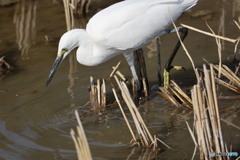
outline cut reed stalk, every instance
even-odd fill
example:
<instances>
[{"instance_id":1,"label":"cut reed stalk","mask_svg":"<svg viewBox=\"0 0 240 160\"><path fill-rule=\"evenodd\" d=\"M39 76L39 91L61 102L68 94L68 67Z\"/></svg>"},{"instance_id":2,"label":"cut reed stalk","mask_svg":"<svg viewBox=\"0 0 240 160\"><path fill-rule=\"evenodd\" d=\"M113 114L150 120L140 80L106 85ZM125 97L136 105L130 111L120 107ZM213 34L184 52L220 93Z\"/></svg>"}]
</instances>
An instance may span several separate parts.
<instances>
[{"instance_id":1,"label":"cut reed stalk","mask_svg":"<svg viewBox=\"0 0 240 160\"><path fill-rule=\"evenodd\" d=\"M119 80L115 74L114 76L115 80L121 92L122 97L127 105L128 108L131 114L137 131L137 135L138 135L140 141L140 145L145 148L150 148L150 146L153 150L157 150L158 148L157 140L163 143L165 145L170 148L170 147L160 140L157 139L155 135L154 138L153 138L149 131L140 114L137 108L132 99L129 91L125 82ZM123 113L123 115L133 137L136 143L136 139L130 126L125 115L125 113ZM114 89L113 89L115 97L122 112L123 112L122 107L119 100L117 95Z\"/></svg>"},{"instance_id":2,"label":"cut reed stalk","mask_svg":"<svg viewBox=\"0 0 240 160\"><path fill-rule=\"evenodd\" d=\"M112 67L113 71L111 73L109 77L112 78L114 74L115 75L116 74L117 75L124 81L126 81L126 79L124 75L118 70L121 63L122 62L118 62L118 64L117 65Z\"/></svg>"},{"instance_id":3,"label":"cut reed stalk","mask_svg":"<svg viewBox=\"0 0 240 160\"><path fill-rule=\"evenodd\" d=\"M100 111L105 110L106 106L106 86L104 78L101 82L98 78L97 83L96 85L95 83L92 76L90 78L90 102L91 106L93 106L95 111Z\"/></svg>"},{"instance_id":4,"label":"cut reed stalk","mask_svg":"<svg viewBox=\"0 0 240 160\"><path fill-rule=\"evenodd\" d=\"M141 117L138 121L139 116L138 118L139 113L135 113L136 109L136 107L132 100L129 92L125 84L120 81L119 80L115 75L114 77L117 83L119 88L120 88L122 95L131 113L135 123L135 125L140 136L138 137L142 138L140 140L144 143L141 143L147 146L147 147L151 146L146 143L150 140L148 139L152 140L152 136L147 134L145 136L145 133L150 133L142 130L141 131L142 126L141 124L142 120ZM147 128L142 128L145 129ZM142 133L142 137L141 135Z\"/></svg>"},{"instance_id":5,"label":"cut reed stalk","mask_svg":"<svg viewBox=\"0 0 240 160\"><path fill-rule=\"evenodd\" d=\"M240 89L222 80L218 78L214 78L216 79L216 82L225 87L232 91L237 93L240 94Z\"/></svg>"},{"instance_id":6,"label":"cut reed stalk","mask_svg":"<svg viewBox=\"0 0 240 160\"><path fill-rule=\"evenodd\" d=\"M143 96L148 95L149 90L149 86L147 73L146 69L145 60L144 56L143 49L139 49L134 52L134 58L135 56L134 62L138 78L139 78L140 82L140 89L137 91L135 91L137 96L136 98L145 97ZM144 88L143 83L145 83L146 84L145 89L144 91ZM142 81L144 80L145 82ZM145 94L146 93L148 94Z\"/></svg>"},{"instance_id":7,"label":"cut reed stalk","mask_svg":"<svg viewBox=\"0 0 240 160\"><path fill-rule=\"evenodd\" d=\"M134 121L135 125L136 128L142 145L147 148L152 144L153 140L153 139L146 126L139 112L131 98L130 94L127 87L125 83L120 81L119 80L115 75L114 77L117 83L119 88L120 88L122 96L128 107L130 111Z\"/></svg>"},{"instance_id":8,"label":"cut reed stalk","mask_svg":"<svg viewBox=\"0 0 240 160\"><path fill-rule=\"evenodd\" d=\"M70 7L69 0L63 0L65 13L65 16L67 28L68 31L72 29L74 27L71 25L73 20L73 17L70 16L73 14L69 13L72 11Z\"/></svg>"},{"instance_id":9,"label":"cut reed stalk","mask_svg":"<svg viewBox=\"0 0 240 160\"><path fill-rule=\"evenodd\" d=\"M227 151L226 145L223 139L223 135L221 129L220 117L219 115L217 98L216 93L215 80L215 76L213 68L213 65L210 66L210 70L207 69L205 64L203 67L204 76L204 80L201 78L197 85L194 86L191 93L192 97L193 106L194 114L194 127L196 131L196 137L198 137L193 139L196 146L196 142L200 152L200 159L205 160L211 159L214 153L226 153ZM219 156L215 157L220 160L229 158L228 157ZM193 133L188 125L191 136L193 137Z\"/></svg>"},{"instance_id":10,"label":"cut reed stalk","mask_svg":"<svg viewBox=\"0 0 240 160\"><path fill-rule=\"evenodd\" d=\"M117 62L119 63L117 65L112 67L113 69L113 70L110 75L109 77L112 78L114 74L118 71L119 65L120 67L121 62Z\"/></svg>"},{"instance_id":11,"label":"cut reed stalk","mask_svg":"<svg viewBox=\"0 0 240 160\"><path fill-rule=\"evenodd\" d=\"M221 74L229 80L229 82L226 82L218 78L215 78L218 83L223 86L226 87L232 91L234 91L236 93L240 94L240 79L237 75L237 73L235 73L225 65L222 65ZM219 72L219 68L218 65L215 65L211 64L205 60L208 64L208 65L212 66L215 70Z\"/></svg>"},{"instance_id":12,"label":"cut reed stalk","mask_svg":"<svg viewBox=\"0 0 240 160\"><path fill-rule=\"evenodd\" d=\"M168 90L163 87L159 87L160 91L159 94L168 101L172 104L178 107L182 105L177 101L179 100L175 99L175 97L168 91L170 90Z\"/></svg>"},{"instance_id":13,"label":"cut reed stalk","mask_svg":"<svg viewBox=\"0 0 240 160\"><path fill-rule=\"evenodd\" d=\"M219 66L218 71L219 71L218 73L218 77L219 79L221 75L222 65L222 49L221 40L219 38L215 37L216 42L218 49L219 62ZM216 36L215 32L213 30L209 25L210 24L206 23L208 28L209 28L213 35L214 34Z\"/></svg>"},{"instance_id":14,"label":"cut reed stalk","mask_svg":"<svg viewBox=\"0 0 240 160\"><path fill-rule=\"evenodd\" d=\"M77 152L78 160L92 160L92 157L89 146L81 121L79 117L79 115L77 111L75 111L75 115L77 119L78 125L76 128L77 130L77 135L73 129L70 130L70 134L74 142L75 146Z\"/></svg>"},{"instance_id":15,"label":"cut reed stalk","mask_svg":"<svg viewBox=\"0 0 240 160\"><path fill-rule=\"evenodd\" d=\"M171 79L168 90L163 87L159 87L160 91L159 94L160 94L168 101L174 105L178 107L182 106L183 107L192 108L192 102L188 95L176 84L177 83L172 80Z\"/></svg>"},{"instance_id":16,"label":"cut reed stalk","mask_svg":"<svg viewBox=\"0 0 240 160\"><path fill-rule=\"evenodd\" d=\"M192 30L206 35L216 38L231 42L232 43L236 43L237 41L237 39L226 38L226 37L221 36L217 35L204 31L201 30L187 25L183 24L180 25L184 27Z\"/></svg>"},{"instance_id":17,"label":"cut reed stalk","mask_svg":"<svg viewBox=\"0 0 240 160\"><path fill-rule=\"evenodd\" d=\"M171 80L171 84L170 89L174 94L175 95L176 95L178 99L179 99L183 106L185 106L189 108L192 108L192 101L186 93L179 87L175 81Z\"/></svg>"},{"instance_id":18,"label":"cut reed stalk","mask_svg":"<svg viewBox=\"0 0 240 160\"><path fill-rule=\"evenodd\" d=\"M116 100L122 113L126 123L133 138L133 143L136 144L137 142L137 140L134 134L133 129L132 129L126 116L122 106L116 92L114 88L112 90L114 94Z\"/></svg>"}]
</instances>

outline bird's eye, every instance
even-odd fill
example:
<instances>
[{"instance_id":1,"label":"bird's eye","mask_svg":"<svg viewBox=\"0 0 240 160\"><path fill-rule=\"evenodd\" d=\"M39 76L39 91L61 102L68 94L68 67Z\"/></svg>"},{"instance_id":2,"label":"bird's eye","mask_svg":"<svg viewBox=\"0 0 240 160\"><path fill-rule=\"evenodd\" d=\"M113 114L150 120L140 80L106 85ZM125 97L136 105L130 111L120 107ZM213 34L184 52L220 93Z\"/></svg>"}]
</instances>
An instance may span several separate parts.
<instances>
[{"instance_id":1,"label":"bird's eye","mask_svg":"<svg viewBox=\"0 0 240 160\"><path fill-rule=\"evenodd\" d=\"M68 51L68 49L64 48L62 50L63 54L64 53Z\"/></svg>"},{"instance_id":2,"label":"bird's eye","mask_svg":"<svg viewBox=\"0 0 240 160\"><path fill-rule=\"evenodd\" d=\"M61 56L69 50L65 48L64 47L61 51L61 52L58 53L58 56Z\"/></svg>"}]
</instances>

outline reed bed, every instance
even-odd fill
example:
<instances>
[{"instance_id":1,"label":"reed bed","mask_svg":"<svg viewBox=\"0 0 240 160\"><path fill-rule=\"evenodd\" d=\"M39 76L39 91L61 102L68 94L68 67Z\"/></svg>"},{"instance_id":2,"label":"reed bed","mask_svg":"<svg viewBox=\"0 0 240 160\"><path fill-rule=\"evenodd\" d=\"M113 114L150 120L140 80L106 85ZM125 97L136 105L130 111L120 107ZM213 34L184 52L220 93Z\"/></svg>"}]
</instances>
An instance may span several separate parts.
<instances>
[{"instance_id":1,"label":"reed bed","mask_svg":"<svg viewBox=\"0 0 240 160\"><path fill-rule=\"evenodd\" d=\"M197 81L197 85L194 85L191 94L191 99L187 98L186 100L188 103L188 107L192 106L194 113L194 131L190 129L188 122L187 125L196 147L192 158L193 160L196 153L196 149L198 148L200 153L200 160L217 159L222 160L229 159L228 154L227 146L224 140L223 135L221 128L216 89L216 82L222 85L227 87L233 91L239 94L239 77L237 76L239 69L239 64L234 74L226 65L222 65L221 57L221 53L222 49L220 40L228 41L235 44L235 53L237 49L239 42L239 38L235 39L232 39L217 35L214 32L207 23L209 28L212 33L207 32L199 30L195 28L182 24L182 26L215 38L218 47L219 65L214 65L209 63L210 69L209 71L206 66L207 65L203 65L203 77L200 77L199 71L197 71L193 62L183 43L181 43L186 53L189 57L191 61L196 75ZM167 91L163 88L160 88L163 97L178 107L183 95L178 89L174 92L170 87ZM230 82L226 82L220 79L221 75L227 78ZM218 79L215 75L214 70L218 71ZM179 35L177 31L178 37ZM183 96L185 98L187 96Z\"/></svg>"},{"instance_id":2,"label":"reed bed","mask_svg":"<svg viewBox=\"0 0 240 160\"><path fill-rule=\"evenodd\" d=\"M211 64L214 69L218 71L218 79L216 76L216 81L220 84L235 92L239 94L240 92L240 80L238 76L237 75L239 71L239 63L235 73L230 70L226 65L222 65L222 61L221 50L222 52L221 40L227 41L233 43L235 43L235 47L234 54L238 53L237 52L237 49L240 41L240 37L235 39L229 38L223 36L217 35L215 33L210 27L207 23L207 25L210 30L212 33L204 31L201 30L181 23L181 26L192 30L215 38L217 43L219 60L219 65L215 65ZM167 91L165 88L160 87L160 93L165 99L171 103L176 106L185 106L189 108L192 108L192 103L190 98L183 92L179 86L175 86L178 85L172 81L170 83L170 87ZM182 46L190 60L194 69L197 80L199 80L199 73L198 73L194 63L190 55L182 41L181 42L180 37L178 31L177 32L177 34ZM230 82L226 82L220 79L221 75L225 76L229 81ZM237 27L239 28L239 26L238 22L234 21ZM175 25L173 21L173 25L177 31L176 25ZM206 62L209 64L210 66L210 63Z\"/></svg>"},{"instance_id":3,"label":"reed bed","mask_svg":"<svg viewBox=\"0 0 240 160\"><path fill-rule=\"evenodd\" d=\"M119 90L118 85L117 85L114 77L117 76L123 81L127 83L125 84L131 84L133 85L129 87L133 89L132 92L132 96L134 100L134 102L137 106L139 104L139 100L141 97L145 97L149 96L148 88L148 84L144 78L141 79L142 85L141 89L137 91L135 88L134 80L133 79L130 83L125 76L119 69L121 62L117 62L119 63L117 65L112 67L113 70L112 71L109 76L109 77L105 82L104 78L103 80L99 80L99 79L95 82L93 79L93 77L90 77L90 102L86 104L90 104L96 112L97 111L101 111L105 110L106 106L108 106L107 102L106 101L107 98L106 93L107 89L106 88L107 84L109 84L117 90ZM140 92L141 94L138 93Z\"/></svg>"},{"instance_id":4,"label":"reed bed","mask_svg":"<svg viewBox=\"0 0 240 160\"><path fill-rule=\"evenodd\" d=\"M200 160L208 160L213 158L217 159L222 160L228 159L230 157L224 156L219 156L215 154L220 153L227 153L227 147L223 137L223 132L222 134L220 119L218 105L216 90L216 85L214 69L213 65L210 65L210 70L207 69L206 65L203 66L204 77L200 79L197 85L194 85L191 94L193 104L194 118L194 131L191 130L188 124L187 125L195 144L195 146L199 148L200 156ZM192 160L195 157L196 147L194 153Z\"/></svg>"},{"instance_id":5,"label":"reed bed","mask_svg":"<svg viewBox=\"0 0 240 160\"><path fill-rule=\"evenodd\" d=\"M216 89L215 82L227 87L238 94L240 93L240 80L237 74L239 67L234 74L227 66L221 64L221 60L218 65L209 64L210 70L207 69L206 65L203 66L203 71L204 77L201 78L190 55L187 50L182 41L180 41L182 46L191 62L198 81L194 86L191 93L191 98L173 81L171 81L168 89L160 87L160 93L163 97L176 106L193 109L194 113L194 131L187 125L190 133L196 145L192 159L194 158L197 148L199 148L200 158L202 160L212 159L213 153L227 153L227 148L222 133L216 93ZM139 49L134 53L137 72L140 82L140 90L138 90L134 80L131 81L133 92L132 90L133 96L132 97L126 83L127 81L126 77L119 71L120 61L116 66L112 67L113 70L109 76L110 80L114 80L115 84L111 82L113 94L120 109L131 134L132 137L131 146L140 146L145 149L145 152L140 159L146 159L146 157L155 157L157 153L160 149L158 141L170 148L169 146L155 136L152 136L136 106L139 104L139 97L149 97L149 87L143 50ZM94 81L93 77L90 77L90 102L96 111L102 111L106 109L106 84L105 79ZM80 2L80 12L84 14L88 12L88 8L91 1L89 0L77 0L73 1L63 0L65 8L66 20L68 30L74 28L74 14L79 6ZM73 130L71 130L71 135L73 138L79 158L85 157L81 159L92 159L85 135L79 117L76 112L79 125L77 129L79 136L76 136ZM218 48L219 59L221 59L221 44L220 39L234 43L236 43L236 49L240 39L232 39L217 35L210 29L212 33L201 31L195 28L182 24L182 26L216 38L219 50ZM161 68L160 45L159 38L156 42L158 57L158 71L159 85L162 85L161 74ZM135 129L131 126L122 105L123 101L125 103L130 113L134 123ZM215 76L214 69L221 75L225 76L230 82L225 82L218 77ZM228 159L229 157L218 156L216 159ZM80 140L80 135L83 135L83 140ZM178 38L180 34L177 32ZM174 23L172 24L176 27Z\"/></svg>"},{"instance_id":6,"label":"reed bed","mask_svg":"<svg viewBox=\"0 0 240 160\"><path fill-rule=\"evenodd\" d=\"M77 133L72 129L70 130L70 134L74 142L75 146L77 152L78 160L92 160L92 157L89 146L84 130L80 119L79 116L78 112L76 111L75 110L75 115L77 119L78 125L76 127Z\"/></svg>"},{"instance_id":7,"label":"reed bed","mask_svg":"<svg viewBox=\"0 0 240 160\"><path fill-rule=\"evenodd\" d=\"M136 90L136 84L132 83L133 85L133 94L135 98L135 103L138 104L139 102L139 98L142 97L147 97L149 94L148 90L149 90L148 80L146 72L146 68L145 61L142 49L138 49L140 50L135 51L135 62L137 70L138 77L140 78L141 82L141 86L140 90ZM105 109L106 105L106 84L104 78L102 81L98 79L96 85L93 79L93 77L90 77L90 102L91 106L93 106L95 111L102 111ZM87 13L89 5L91 1L89 0L72 0L74 1L67 0L63 0L66 20L67 30L70 30L76 27L74 18L74 14L78 9L79 11L79 4L81 7L80 6L80 11L81 13L85 7ZM120 61L113 69L112 73L110 74L110 78L112 78L114 74L117 74L122 80L126 81L126 79L124 75L118 70L119 65L120 67ZM70 72L69 76L70 82L74 83L74 79ZM71 66L74 63L70 63L70 71L73 66ZM70 84L71 87L74 84Z\"/></svg>"},{"instance_id":8,"label":"reed bed","mask_svg":"<svg viewBox=\"0 0 240 160\"><path fill-rule=\"evenodd\" d=\"M116 100L119 106L127 125L130 131L133 138L132 144L134 145L137 144L143 147L144 148L152 148L153 151L155 151L159 150L158 141L160 142L169 148L171 148L162 141L154 136L151 135L146 125L143 120L141 115L138 110L132 99L126 83L118 79L116 75L114 75L114 77L116 81L121 92L121 95L129 110L132 116L137 132L137 136L139 139L139 141L137 141L137 139L131 127L125 114L119 99L115 89L114 88L112 89Z\"/></svg>"},{"instance_id":9,"label":"reed bed","mask_svg":"<svg viewBox=\"0 0 240 160\"><path fill-rule=\"evenodd\" d=\"M160 142L169 148L171 148L169 146L155 136L152 136L146 125L143 120L142 116L139 112L137 107L133 100L126 83L126 79L124 75L118 70L120 65L120 61L116 66L112 67L113 69L109 77L115 80L115 86L112 81L111 83L113 88L112 89L113 94L120 109L127 125L132 136L131 146L140 146L145 149L147 153L142 156L145 157L149 157L154 155L156 154L150 153L149 152L150 149L152 152L156 152L160 150L159 145L158 147L158 142ZM95 110L101 110L105 109L106 105L106 85L104 80L100 81L101 80L97 80L97 85L94 81L92 77L90 77L90 100L91 106L93 106ZM126 104L131 114L136 129L134 130L131 126L122 106L122 102L123 100ZM133 132L135 131L136 133Z\"/></svg>"}]
</instances>

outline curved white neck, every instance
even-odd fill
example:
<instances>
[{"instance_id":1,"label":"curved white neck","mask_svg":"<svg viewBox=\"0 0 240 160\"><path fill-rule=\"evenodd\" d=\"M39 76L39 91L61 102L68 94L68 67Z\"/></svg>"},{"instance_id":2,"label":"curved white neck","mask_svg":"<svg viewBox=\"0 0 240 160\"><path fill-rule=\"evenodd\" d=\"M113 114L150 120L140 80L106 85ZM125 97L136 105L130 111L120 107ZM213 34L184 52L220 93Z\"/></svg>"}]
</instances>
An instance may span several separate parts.
<instances>
[{"instance_id":1,"label":"curved white neck","mask_svg":"<svg viewBox=\"0 0 240 160\"><path fill-rule=\"evenodd\" d=\"M77 50L77 59L79 63L88 66L94 66L102 63L110 59L117 54L112 54L116 52L118 52L117 51L107 47L102 44L101 45L94 41L90 36L85 30L81 30L79 33L78 38L79 36L79 47Z\"/></svg>"}]
</instances>

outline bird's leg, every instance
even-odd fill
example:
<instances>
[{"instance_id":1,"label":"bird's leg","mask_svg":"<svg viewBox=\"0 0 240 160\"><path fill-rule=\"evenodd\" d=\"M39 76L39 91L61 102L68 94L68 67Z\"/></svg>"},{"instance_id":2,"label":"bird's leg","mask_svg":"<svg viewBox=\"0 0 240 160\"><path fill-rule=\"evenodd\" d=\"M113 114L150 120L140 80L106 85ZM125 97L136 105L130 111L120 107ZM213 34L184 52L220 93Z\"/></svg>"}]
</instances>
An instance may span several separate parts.
<instances>
[{"instance_id":1,"label":"bird's leg","mask_svg":"<svg viewBox=\"0 0 240 160\"><path fill-rule=\"evenodd\" d=\"M164 74L164 87L167 89L169 85L169 73L171 69L182 70L184 69L185 70L183 67L179 66L173 66L171 65L174 58L175 58L176 54L178 51L181 45L181 43L179 39L175 47L167 61L165 65ZM181 27L177 28L177 29L180 33L180 38L182 42L186 37L188 34L188 29L183 27ZM169 33L176 32L176 29L173 29L171 30L166 30L166 33Z\"/></svg>"},{"instance_id":2,"label":"bird's leg","mask_svg":"<svg viewBox=\"0 0 240 160\"><path fill-rule=\"evenodd\" d=\"M134 62L134 53L132 52L127 52L123 54L125 57L127 61L131 71L133 78L135 82L136 86L134 86L136 91L138 91L140 88L140 82L138 77L137 74Z\"/></svg>"}]
</instances>

